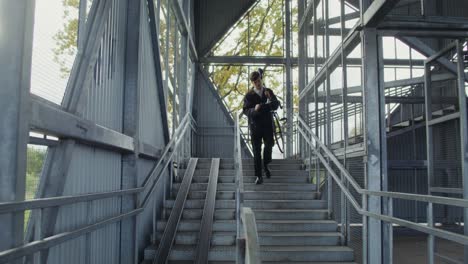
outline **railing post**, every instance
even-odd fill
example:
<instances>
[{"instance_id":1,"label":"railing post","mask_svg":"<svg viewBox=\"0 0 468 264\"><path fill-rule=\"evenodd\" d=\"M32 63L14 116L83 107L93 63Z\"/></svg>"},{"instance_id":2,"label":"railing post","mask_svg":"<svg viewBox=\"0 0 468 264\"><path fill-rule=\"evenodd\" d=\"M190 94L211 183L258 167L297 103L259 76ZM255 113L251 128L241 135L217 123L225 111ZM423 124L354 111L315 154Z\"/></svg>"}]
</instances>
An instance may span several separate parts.
<instances>
[{"instance_id":1,"label":"railing post","mask_svg":"<svg viewBox=\"0 0 468 264\"><path fill-rule=\"evenodd\" d=\"M35 218L34 233L34 240L37 241L41 240L43 239L42 224L42 213L43 209L41 208L40 208L36 210L37 212L37 214ZM41 264L42 262L41 251L37 251L34 255L34 258L33 263L36 264ZM34 218L29 218L32 219Z\"/></svg>"},{"instance_id":2,"label":"railing post","mask_svg":"<svg viewBox=\"0 0 468 264\"><path fill-rule=\"evenodd\" d=\"M362 219L362 264L367 264L368 262L368 258L367 237L368 239L367 232L367 216L363 214ZM362 208L363 212L366 212L367 210L367 196L366 194L362 194Z\"/></svg>"},{"instance_id":3,"label":"railing post","mask_svg":"<svg viewBox=\"0 0 468 264\"><path fill-rule=\"evenodd\" d=\"M348 233L346 205L347 202L345 198L344 194L340 189L340 199L341 209L340 213L341 217L341 232L342 238L341 245L346 245L347 243ZM340 174L342 182L344 183L346 182L344 179L344 178L342 171Z\"/></svg>"},{"instance_id":4,"label":"railing post","mask_svg":"<svg viewBox=\"0 0 468 264\"><path fill-rule=\"evenodd\" d=\"M428 253L427 251L428 262L426 263L430 264L434 264L434 252L435 246L434 235L428 235L428 239L427 243L428 249L427 247ZM433 219L433 203L431 202L429 202L427 208L427 223L428 227L432 227L434 226Z\"/></svg>"}]
</instances>

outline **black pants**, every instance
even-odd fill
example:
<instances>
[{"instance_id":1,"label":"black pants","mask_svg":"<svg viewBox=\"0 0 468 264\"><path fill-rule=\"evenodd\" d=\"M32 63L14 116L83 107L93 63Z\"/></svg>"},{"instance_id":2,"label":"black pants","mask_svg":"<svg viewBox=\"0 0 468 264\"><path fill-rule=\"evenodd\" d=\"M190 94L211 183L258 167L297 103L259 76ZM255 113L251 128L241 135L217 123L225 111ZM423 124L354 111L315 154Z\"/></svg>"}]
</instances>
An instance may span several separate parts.
<instances>
[{"instance_id":1,"label":"black pants","mask_svg":"<svg viewBox=\"0 0 468 264\"><path fill-rule=\"evenodd\" d=\"M259 131L251 134L251 142L253 147L254 161L255 172L255 176L262 177L262 168L261 153L262 139L264 144L263 159L263 164L264 166L268 164L272 161L272 149L274 145L273 132L268 130L266 131Z\"/></svg>"}]
</instances>

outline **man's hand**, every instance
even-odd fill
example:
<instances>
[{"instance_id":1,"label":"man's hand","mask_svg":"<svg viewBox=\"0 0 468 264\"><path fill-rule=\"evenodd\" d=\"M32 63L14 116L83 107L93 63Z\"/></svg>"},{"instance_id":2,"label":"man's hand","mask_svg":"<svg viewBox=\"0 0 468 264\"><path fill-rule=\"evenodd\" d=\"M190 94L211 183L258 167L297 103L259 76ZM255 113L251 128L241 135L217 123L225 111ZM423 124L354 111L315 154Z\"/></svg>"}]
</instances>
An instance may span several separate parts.
<instances>
[{"instance_id":1,"label":"man's hand","mask_svg":"<svg viewBox=\"0 0 468 264\"><path fill-rule=\"evenodd\" d=\"M260 111L261 105L259 104L258 103L255 107L255 111Z\"/></svg>"}]
</instances>

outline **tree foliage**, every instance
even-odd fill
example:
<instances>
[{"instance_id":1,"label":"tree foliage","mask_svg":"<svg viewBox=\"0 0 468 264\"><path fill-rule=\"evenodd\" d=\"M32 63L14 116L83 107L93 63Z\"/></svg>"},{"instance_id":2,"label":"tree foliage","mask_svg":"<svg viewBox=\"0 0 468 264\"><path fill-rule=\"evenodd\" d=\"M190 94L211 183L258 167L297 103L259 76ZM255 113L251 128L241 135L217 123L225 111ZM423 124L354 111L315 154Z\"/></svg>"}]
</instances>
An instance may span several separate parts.
<instances>
[{"instance_id":1,"label":"tree foliage","mask_svg":"<svg viewBox=\"0 0 468 264\"><path fill-rule=\"evenodd\" d=\"M212 51L212 55L229 56L261 56L284 57L284 0L261 0L247 13L218 45ZM221 97L224 101L230 112L238 112L242 107L242 99L251 86L248 76L253 71L260 67L264 69L265 73L264 81L266 86L272 89L280 100L284 103L284 88L285 83L283 66L253 65L212 65L210 75L218 90ZM296 90L294 98L294 105L298 105L297 87L293 87ZM292 13L293 18L297 13L297 9L293 8Z\"/></svg>"},{"instance_id":2,"label":"tree foliage","mask_svg":"<svg viewBox=\"0 0 468 264\"><path fill-rule=\"evenodd\" d=\"M46 151L38 148L28 147L27 152L27 156L26 179L26 198L29 199L33 198L39 179L42 169L46 153Z\"/></svg>"},{"instance_id":3,"label":"tree foliage","mask_svg":"<svg viewBox=\"0 0 468 264\"><path fill-rule=\"evenodd\" d=\"M76 54L77 50L78 25L79 23L77 13L78 13L79 5L80 0L62 0L62 2L64 9L63 19L64 21L62 29L55 34L53 38L56 44L53 48L54 57L53 60L59 64L62 77L65 78L70 74L71 68L68 62L70 58Z\"/></svg>"}]
</instances>

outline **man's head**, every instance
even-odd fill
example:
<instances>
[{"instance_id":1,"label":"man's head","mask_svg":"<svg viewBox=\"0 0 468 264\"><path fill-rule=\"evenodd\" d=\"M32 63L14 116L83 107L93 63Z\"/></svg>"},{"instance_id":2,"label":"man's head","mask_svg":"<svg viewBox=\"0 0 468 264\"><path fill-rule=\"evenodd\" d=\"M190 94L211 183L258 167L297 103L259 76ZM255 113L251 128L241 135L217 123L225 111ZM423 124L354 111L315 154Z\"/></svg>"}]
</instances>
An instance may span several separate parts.
<instances>
[{"instance_id":1,"label":"man's head","mask_svg":"<svg viewBox=\"0 0 468 264\"><path fill-rule=\"evenodd\" d=\"M260 90L262 89L262 81L261 74L257 71L255 71L250 74L250 79L255 88L255 89Z\"/></svg>"}]
</instances>

